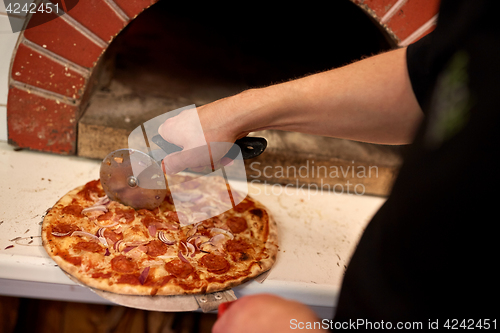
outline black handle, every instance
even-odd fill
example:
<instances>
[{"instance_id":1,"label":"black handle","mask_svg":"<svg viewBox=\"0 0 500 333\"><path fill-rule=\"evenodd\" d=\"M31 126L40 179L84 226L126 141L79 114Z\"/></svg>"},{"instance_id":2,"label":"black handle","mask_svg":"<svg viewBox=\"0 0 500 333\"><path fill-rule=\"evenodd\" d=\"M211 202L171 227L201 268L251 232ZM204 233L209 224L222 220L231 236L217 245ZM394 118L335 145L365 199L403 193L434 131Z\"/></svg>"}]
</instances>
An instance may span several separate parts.
<instances>
[{"instance_id":1,"label":"black handle","mask_svg":"<svg viewBox=\"0 0 500 333\"><path fill-rule=\"evenodd\" d=\"M260 137L243 137L243 138L236 140L235 144L239 146L241 150L243 159L249 159L254 158L258 156L263 153L267 146L267 139ZM232 159L236 158L238 152L234 145L228 152L225 156ZM234 150L234 152L230 151Z\"/></svg>"},{"instance_id":2,"label":"black handle","mask_svg":"<svg viewBox=\"0 0 500 333\"><path fill-rule=\"evenodd\" d=\"M158 134L154 136L153 136L151 140L163 150L168 154L182 150L182 148L165 140Z\"/></svg>"},{"instance_id":3,"label":"black handle","mask_svg":"<svg viewBox=\"0 0 500 333\"><path fill-rule=\"evenodd\" d=\"M243 159L250 159L258 156L263 153L267 146L267 139L260 137L245 137L235 141L235 143L241 150ZM183 149L165 140L158 134L152 137L152 141L156 144L163 150L168 153L172 153ZM233 146L224 157L228 157L232 159L236 158L236 157L239 152L236 146Z\"/></svg>"}]
</instances>

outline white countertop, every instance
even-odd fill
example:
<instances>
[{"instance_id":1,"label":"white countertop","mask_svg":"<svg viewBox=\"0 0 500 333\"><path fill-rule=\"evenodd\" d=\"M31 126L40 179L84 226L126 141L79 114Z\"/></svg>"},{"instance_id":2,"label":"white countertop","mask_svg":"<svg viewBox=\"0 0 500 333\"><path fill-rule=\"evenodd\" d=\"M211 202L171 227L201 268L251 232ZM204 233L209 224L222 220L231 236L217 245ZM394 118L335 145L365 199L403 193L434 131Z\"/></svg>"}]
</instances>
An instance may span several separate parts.
<instances>
[{"instance_id":1,"label":"white countertop","mask_svg":"<svg viewBox=\"0 0 500 333\"><path fill-rule=\"evenodd\" d=\"M266 205L278 224L280 249L277 261L267 279L261 284L253 281L234 289L237 296L265 292L269 292L300 301L314 307L334 309L345 267L364 228L371 217L386 199L378 197L351 195L327 192L319 193L287 187L287 191L276 186L251 183L249 187L249 194ZM100 161L78 157L64 156L28 151L16 151L4 142L0 142L0 295L25 296L28 289L33 297L95 302L106 302L94 294L76 285L51 260L40 245L40 222L45 211L70 190L99 177ZM15 246L5 250L10 244ZM10 241L18 237L17 241Z\"/></svg>"}]
</instances>

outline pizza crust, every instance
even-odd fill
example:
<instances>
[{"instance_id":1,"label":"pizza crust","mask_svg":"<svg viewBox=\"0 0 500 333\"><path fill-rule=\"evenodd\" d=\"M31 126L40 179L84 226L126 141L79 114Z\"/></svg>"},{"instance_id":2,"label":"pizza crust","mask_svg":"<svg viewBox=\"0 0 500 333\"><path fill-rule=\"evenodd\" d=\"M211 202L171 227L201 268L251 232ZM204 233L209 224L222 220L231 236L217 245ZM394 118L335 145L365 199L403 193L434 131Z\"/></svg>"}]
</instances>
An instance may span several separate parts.
<instances>
[{"instance_id":1,"label":"pizza crust","mask_svg":"<svg viewBox=\"0 0 500 333\"><path fill-rule=\"evenodd\" d=\"M223 226L229 217L236 216L244 217L247 221L253 221L263 227L253 240L250 236L259 231L249 226L248 230L240 234L234 234L234 239L243 240L254 246L261 244L253 249L255 256L251 261L247 260L240 262L234 261L230 253L224 253L225 246L220 252L214 251L218 255L223 255L230 264L230 270L222 274L211 273L199 262L204 253L193 253L188 259L195 272L184 278L170 275L170 280L161 286L157 285L147 285L150 279L168 279L165 266L151 266L145 284L117 283L124 273L114 272L110 264L111 259L122 254L123 248L118 246L119 251L115 251L113 246L108 243L108 257L102 254L83 251L74 251L75 243L88 241L82 237L68 235L60 238L52 233L63 224L70 225L79 230L94 233L98 228L95 224L96 220L75 211L75 216L61 213L71 205L92 206L102 193L100 184L90 182L69 192L58 201L45 217L42 226L42 242L46 251L62 270L83 284L94 289L125 295L179 295L208 293L229 289L246 282L269 270L275 262L278 249L278 233L277 226L265 206L249 197L245 198L245 203L250 204L252 208L237 213L238 208L222 214L215 221ZM179 252L181 239L186 240L186 236L194 226L180 227L178 231L168 230L170 236L175 235ZM134 220L129 224L121 222L109 230L129 228L133 225L141 226L145 218L136 211ZM136 255L140 255L141 263L179 260L175 258L153 258L134 248ZM113 214L128 207L113 202L109 209ZM95 278L91 275L100 270L110 274L110 278ZM165 225L169 220L164 217L169 216L165 210L160 214L161 208L158 213ZM259 209L265 212L264 216L253 215L249 211ZM267 237L264 244L258 240L267 230ZM144 269L137 263L138 269L132 273L136 276ZM208 232L203 223L196 231ZM150 235L144 240L149 242L157 238ZM93 195L89 188L97 190ZM129 255L131 251L124 255Z\"/></svg>"}]
</instances>

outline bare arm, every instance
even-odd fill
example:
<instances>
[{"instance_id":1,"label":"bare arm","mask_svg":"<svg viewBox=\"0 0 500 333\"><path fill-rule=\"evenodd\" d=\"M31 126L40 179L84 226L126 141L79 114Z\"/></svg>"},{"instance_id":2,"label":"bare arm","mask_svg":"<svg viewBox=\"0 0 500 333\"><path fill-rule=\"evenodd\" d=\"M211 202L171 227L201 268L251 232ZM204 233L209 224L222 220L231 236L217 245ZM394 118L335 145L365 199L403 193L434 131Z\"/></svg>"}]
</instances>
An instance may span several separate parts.
<instances>
[{"instance_id":1,"label":"bare arm","mask_svg":"<svg viewBox=\"0 0 500 333\"><path fill-rule=\"evenodd\" d=\"M197 108L199 119L203 128L203 133L207 142L233 142L251 132L266 129L276 129L384 144L403 144L411 142L415 131L423 116L422 112L414 95L408 75L406 61L406 49L399 49L359 61L344 67L309 76L299 79L263 88L247 90L237 95L219 100ZM200 146L200 137L189 130L189 116L181 114L166 121L158 130L164 139L187 149L181 153L167 157L164 162L166 172L175 173L189 167L197 167L202 164L196 151L188 148ZM214 160L221 158L226 152L219 152Z\"/></svg>"},{"instance_id":2,"label":"bare arm","mask_svg":"<svg viewBox=\"0 0 500 333\"><path fill-rule=\"evenodd\" d=\"M245 136L249 132L264 129L276 129L386 144L402 144L411 142L414 132L422 117L422 113L413 92L406 67L406 49L399 49L353 63L347 66L264 88L249 90L235 96L223 99L199 108L198 110L207 139Z\"/></svg>"}]
</instances>

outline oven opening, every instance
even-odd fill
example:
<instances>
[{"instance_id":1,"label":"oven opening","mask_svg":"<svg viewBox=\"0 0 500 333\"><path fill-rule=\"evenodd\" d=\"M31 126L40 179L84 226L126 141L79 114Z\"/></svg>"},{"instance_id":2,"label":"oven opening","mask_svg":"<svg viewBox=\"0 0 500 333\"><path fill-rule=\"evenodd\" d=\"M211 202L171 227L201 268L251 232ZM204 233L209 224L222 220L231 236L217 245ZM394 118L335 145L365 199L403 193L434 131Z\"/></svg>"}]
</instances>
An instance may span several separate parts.
<instances>
[{"instance_id":1,"label":"oven opening","mask_svg":"<svg viewBox=\"0 0 500 333\"><path fill-rule=\"evenodd\" d=\"M249 88L266 86L341 66L364 57L391 49L394 45L386 32L357 6L349 1L335 1L317 6L307 4L263 7L247 5L230 8L212 4L197 5L165 1L159 1L137 17L118 35L105 52L91 78L92 92L85 112L78 124L78 155L101 159L114 150L127 147L127 137L134 128L157 115L191 104L202 105L237 93ZM306 163L305 153L299 143L306 137L318 153L315 160L331 164L333 160L345 160L346 164L355 163L368 163L374 158L382 158L382 164L396 166L399 162L397 149L342 140L284 133L276 131L265 131L269 141L269 150L258 158L262 167L271 164ZM292 180L275 179L269 181L280 182ZM376 194L383 194L384 190L371 191ZM304 180L315 183L319 179Z\"/></svg>"}]
</instances>

